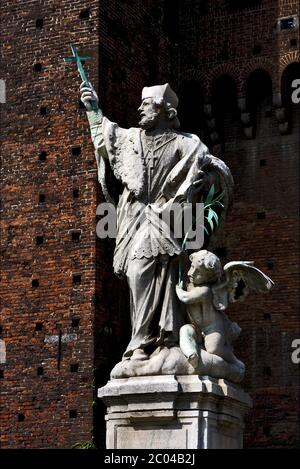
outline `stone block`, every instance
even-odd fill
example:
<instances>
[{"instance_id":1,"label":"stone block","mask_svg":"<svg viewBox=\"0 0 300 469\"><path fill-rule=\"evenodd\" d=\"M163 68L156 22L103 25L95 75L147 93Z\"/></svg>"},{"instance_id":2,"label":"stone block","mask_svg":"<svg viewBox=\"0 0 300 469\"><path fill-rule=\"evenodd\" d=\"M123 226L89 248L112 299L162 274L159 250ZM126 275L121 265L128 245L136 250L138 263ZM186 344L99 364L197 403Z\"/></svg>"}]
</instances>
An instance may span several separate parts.
<instances>
[{"instance_id":1,"label":"stone block","mask_svg":"<svg viewBox=\"0 0 300 469\"><path fill-rule=\"evenodd\" d=\"M98 396L103 400L107 407L107 436L106 441L108 449L219 449L242 448L243 442L244 415L252 405L251 397L238 386L221 379L217 380L209 377L196 375L184 376L167 375L165 376L139 377L123 379L114 379L98 390Z\"/></svg>"}]
</instances>

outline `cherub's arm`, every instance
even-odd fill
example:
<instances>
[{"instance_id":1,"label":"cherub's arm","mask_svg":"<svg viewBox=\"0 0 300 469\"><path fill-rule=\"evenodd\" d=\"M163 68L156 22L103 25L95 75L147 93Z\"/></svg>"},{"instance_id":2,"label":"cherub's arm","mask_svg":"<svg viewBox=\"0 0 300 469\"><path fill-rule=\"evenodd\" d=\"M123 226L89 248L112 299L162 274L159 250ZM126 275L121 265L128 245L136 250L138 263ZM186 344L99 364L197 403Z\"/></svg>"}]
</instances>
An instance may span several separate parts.
<instances>
[{"instance_id":1,"label":"cherub's arm","mask_svg":"<svg viewBox=\"0 0 300 469\"><path fill-rule=\"evenodd\" d=\"M176 285L176 293L178 297L182 302L186 304L190 304L201 303L205 301L209 288L204 286L202 287L195 287L190 291L186 291L182 289L180 285Z\"/></svg>"}]
</instances>

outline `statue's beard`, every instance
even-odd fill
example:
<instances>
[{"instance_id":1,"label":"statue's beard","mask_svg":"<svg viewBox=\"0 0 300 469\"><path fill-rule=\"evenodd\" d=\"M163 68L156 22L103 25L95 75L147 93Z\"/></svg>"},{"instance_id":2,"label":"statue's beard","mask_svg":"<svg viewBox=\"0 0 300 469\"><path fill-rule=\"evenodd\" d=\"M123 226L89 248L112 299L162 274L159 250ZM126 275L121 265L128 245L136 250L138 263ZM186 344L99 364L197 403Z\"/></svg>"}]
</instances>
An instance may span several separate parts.
<instances>
[{"instance_id":1,"label":"statue's beard","mask_svg":"<svg viewBox=\"0 0 300 469\"><path fill-rule=\"evenodd\" d=\"M159 120L159 113L157 112L153 112L150 114L149 112L147 115L143 116L139 122L139 126L144 130L151 130L155 128L156 127Z\"/></svg>"}]
</instances>

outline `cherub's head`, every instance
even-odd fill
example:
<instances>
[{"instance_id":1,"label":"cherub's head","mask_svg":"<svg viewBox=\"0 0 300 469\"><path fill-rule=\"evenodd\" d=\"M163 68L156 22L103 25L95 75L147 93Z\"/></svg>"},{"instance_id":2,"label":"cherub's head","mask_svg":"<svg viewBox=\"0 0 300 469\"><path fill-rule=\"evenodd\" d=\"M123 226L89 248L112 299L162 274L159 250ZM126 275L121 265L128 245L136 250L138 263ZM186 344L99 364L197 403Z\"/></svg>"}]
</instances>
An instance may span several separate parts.
<instances>
[{"instance_id":1,"label":"cherub's head","mask_svg":"<svg viewBox=\"0 0 300 469\"><path fill-rule=\"evenodd\" d=\"M222 274L222 266L220 261L218 257L214 254L206 250L201 250L190 255L191 266L188 272L188 276L191 283L195 285L199 285L207 283L213 283L219 280Z\"/></svg>"}]
</instances>

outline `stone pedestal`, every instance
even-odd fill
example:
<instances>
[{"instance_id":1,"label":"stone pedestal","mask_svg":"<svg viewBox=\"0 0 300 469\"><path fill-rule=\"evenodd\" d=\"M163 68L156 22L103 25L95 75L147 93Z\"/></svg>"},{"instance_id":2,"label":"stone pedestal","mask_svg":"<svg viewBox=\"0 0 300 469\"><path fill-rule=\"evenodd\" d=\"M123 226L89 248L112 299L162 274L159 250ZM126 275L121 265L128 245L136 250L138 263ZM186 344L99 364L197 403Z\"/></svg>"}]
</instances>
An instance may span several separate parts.
<instances>
[{"instance_id":1,"label":"stone pedestal","mask_svg":"<svg viewBox=\"0 0 300 469\"><path fill-rule=\"evenodd\" d=\"M243 442L244 415L252 405L251 397L238 386L221 379L215 379L204 376L190 375L181 376L169 375L146 377L135 377L124 379L114 379L98 390L98 396L103 400L107 407L107 449L205 449L242 448Z\"/></svg>"}]
</instances>

